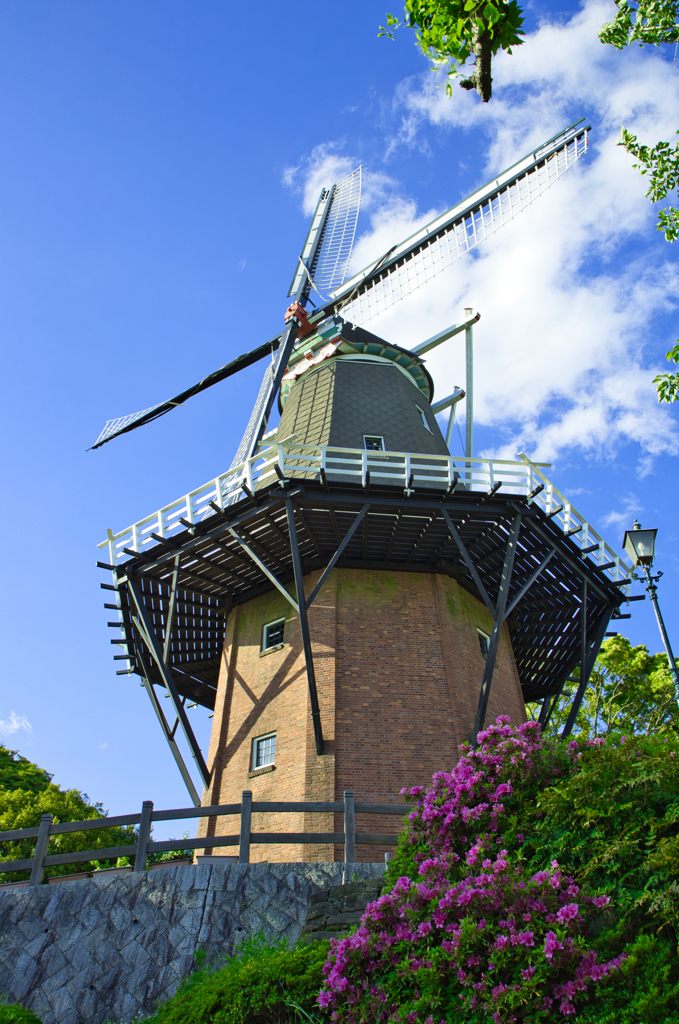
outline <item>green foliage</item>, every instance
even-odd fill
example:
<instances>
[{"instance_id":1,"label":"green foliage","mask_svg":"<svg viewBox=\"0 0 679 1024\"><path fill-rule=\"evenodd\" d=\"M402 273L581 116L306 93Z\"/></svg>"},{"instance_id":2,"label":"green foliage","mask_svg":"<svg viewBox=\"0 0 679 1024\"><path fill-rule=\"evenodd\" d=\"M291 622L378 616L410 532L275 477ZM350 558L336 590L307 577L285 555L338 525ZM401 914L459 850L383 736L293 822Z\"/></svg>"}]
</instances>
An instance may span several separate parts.
<instances>
[{"instance_id":1,"label":"green foliage","mask_svg":"<svg viewBox=\"0 0 679 1024\"><path fill-rule=\"evenodd\" d=\"M658 375L653 381L656 385L659 398L659 402L665 402L670 403L676 401L679 397L679 373L666 373ZM666 355L667 360L675 363L679 363L679 341Z\"/></svg>"},{"instance_id":2,"label":"green foliage","mask_svg":"<svg viewBox=\"0 0 679 1024\"><path fill-rule=\"evenodd\" d=\"M10 1003L0 1000L0 1024L41 1024L41 1019L31 1010L25 1008L17 1003Z\"/></svg>"},{"instance_id":3,"label":"green foliage","mask_svg":"<svg viewBox=\"0 0 679 1024\"><path fill-rule=\"evenodd\" d=\"M651 655L645 645L633 647L627 638L616 636L605 640L595 666L573 730L573 735L585 738L609 736L613 733L656 735L673 735L679 728L679 715L667 659L664 653ZM549 722L547 733L553 736L559 735L566 721L578 681L565 687ZM537 719L541 705L528 705L528 712L533 719Z\"/></svg>"},{"instance_id":4,"label":"green foliage","mask_svg":"<svg viewBox=\"0 0 679 1024\"><path fill-rule=\"evenodd\" d=\"M636 42L641 46L646 45L676 44L679 40L679 0L614 0L618 9L615 19L602 27L599 36L602 42L621 49ZM676 189L679 181L679 144L673 148L669 142L658 142L653 148L638 143L637 137L623 127L620 144L639 161L633 165L643 175L650 174L650 184L645 196L653 202L662 202ZM679 399L679 373L663 373L653 379L660 401L670 403ZM657 230L664 232L667 241L674 242L679 236L679 209L669 205L658 213ZM668 360L679 362L679 341L667 355Z\"/></svg>"},{"instance_id":5,"label":"green foliage","mask_svg":"<svg viewBox=\"0 0 679 1024\"><path fill-rule=\"evenodd\" d=\"M626 958L614 978L604 980L597 989L595 1001L581 1011L574 1024L664 1024L677 1024L679 1001L679 978L677 974L676 953L673 945L668 939L658 936L644 934L625 946Z\"/></svg>"},{"instance_id":6,"label":"green foliage","mask_svg":"<svg viewBox=\"0 0 679 1024\"><path fill-rule=\"evenodd\" d=\"M525 838L522 852L535 870L554 859L581 884L609 893L617 910L620 938L629 938L644 930L655 934L661 927L674 937L679 921L679 827L679 741L668 738L624 737L582 754L580 770L542 792L533 809L525 805L518 816Z\"/></svg>"},{"instance_id":7,"label":"green foliage","mask_svg":"<svg viewBox=\"0 0 679 1024\"><path fill-rule=\"evenodd\" d=\"M226 958L226 965L216 970L199 970L186 979L175 996L159 1008L147 1024L286 1024L294 1022L305 1024L318 1019L317 997L322 984L322 969L328 954L329 942L305 943L291 949L284 939L269 945L261 934L243 943L235 955Z\"/></svg>"},{"instance_id":8,"label":"green foliage","mask_svg":"<svg viewBox=\"0 0 679 1024\"><path fill-rule=\"evenodd\" d=\"M46 789L52 781L52 775L28 760L17 752L0 745L0 790L10 790L19 789L34 793L38 793Z\"/></svg>"},{"instance_id":9,"label":"green foliage","mask_svg":"<svg viewBox=\"0 0 679 1024\"><path fill-rule=\"evenodd\" d=\"M677 932L679 925L679 746L675 737L656 738L636 737L607 743L598 750L583 754L581 771L543 792L532 815L525 809L521 817L523 827L530 817L523 851L534 866L552 856L582 884L609 892L616 915L602 920L603 930L594 944L602 959L625 952L627 959L615 981L605 982L595 1000L577 1020L591 1024L625 1024L679 1022L679 963L677 959Z\"/></svg>"},{"instance_id":10,"label":"green foliage","mask_svg":"<svg viewBox=\"0 0 679 1024\"><path fill-rule=\"evenodd\" d=\"M663 43L673 43L679 40L679 26L678 22L679 0L636 0L632 3L627 0L615 0L618 10L614 20L602 26L599 36L602 42L621 49L637 41L640 45L659 45Z\"/></svg>"},{"instance_id":11,"label":"green foliage","mask_svg":"<svg viewBox=\"0 0 679 1024\"><path fill-rule=\"evenodd\" d=\"M666 199L668 195L676 189L679 181L679 144L673 148L669 142L659 142L653 147L639 144L636 136L629 132L623 126L620 144L639 161L632 166L639 169L642 175L650 174L650 184L645 196L653 202L660 202ZM669 205L666 210L660 210L658 214L657 230L664 231L666 240L671 242L676 240L679 235L679 210Z\"/></svg>"},{"instance_id":12,"label":"green foliage","mask_svg":"<svg viewBox=\"0 0 679 1024\"><path fill-rule=\"evenodd\" d=\"M492 58L502 49L511 54L513 46L522 44L522 9L515 0L406 0L403 20L388 13L386 28L380 28L379 34L393 38L393 31L402 25L415 29L418 46L424 55L433 60L435 68L448 65L448 95L452 92L450 78L459 76L462 69L471 70L466 64L470 57L474 58L475 69L472 74L461 83L465 88L476 89L486 103L492 95L490 67Z\"/></svg>"},{"instance_id":13,"label":"green foliage","mask_svg":"<svg viewBox=\"0 0 679 1024\"><path fill-rule=\"evenodd\" d=\"M0 746L0 832L39 826L41 815L51 813L56 823L104 818L102 804L92 804L87 795L74 789L63 791L51 781L52 775L12 751ZM115 827L55 836L50 839L49 854L65 853L83 850L129 845L137 841L133 827ZM31 858L35 849L35 839L0 843L0 868L3 862ZM114 860L47 867L45 875L49 877L116 865ZM30 871L0 873L0 882L20 880L29 877Z\"/></svg>"}]
</instances>

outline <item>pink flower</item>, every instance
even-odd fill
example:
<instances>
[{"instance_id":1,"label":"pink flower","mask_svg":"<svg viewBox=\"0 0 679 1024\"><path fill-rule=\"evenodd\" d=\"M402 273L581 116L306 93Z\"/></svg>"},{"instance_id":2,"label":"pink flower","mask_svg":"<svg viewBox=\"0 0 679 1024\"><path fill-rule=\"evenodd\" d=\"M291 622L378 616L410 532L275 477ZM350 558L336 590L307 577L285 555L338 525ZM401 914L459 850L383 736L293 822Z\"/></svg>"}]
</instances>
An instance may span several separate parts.
<instances>
[{"instance_id":1,"label":"pink flower","mask_svg":"<svg viewBox=\"0 0 679 1024\"><path fill-rule=\"evenodd\" d=\"M558 921L562 923L565 923L577 917L579 913L579 907L577 903L572 903L563 907L558 911L556 916Z\"/></svg>"},{"instance_id":2,"label":"pink flower","mask_svg":"<svg viewBox=\"0 0 679 1024\"><path fill-rule=\"evenodd\" d=\"M548 931L545 937L544 951L546 959L552 959L555 952L564 948L554 932Z\"/></svg>"}]
</instances>

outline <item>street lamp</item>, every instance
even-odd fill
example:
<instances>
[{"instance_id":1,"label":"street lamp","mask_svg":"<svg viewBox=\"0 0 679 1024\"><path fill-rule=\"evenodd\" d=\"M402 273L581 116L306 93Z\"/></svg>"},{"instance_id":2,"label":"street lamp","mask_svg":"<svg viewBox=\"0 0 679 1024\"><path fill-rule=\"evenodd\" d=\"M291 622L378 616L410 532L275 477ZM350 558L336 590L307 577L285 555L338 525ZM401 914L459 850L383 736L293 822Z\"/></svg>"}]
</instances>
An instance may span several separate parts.
<instances>
[{"instance_id":1,"label":"street lamp","mask_svg":"<svg viewBox=\"0 0 679 1024\"><path fill-rule=\"evenodd\" d=\"M653 563L656 533L657 529L643 530L636 519L632 529L625 532L623 548L636 567L642 567L647 583L646 590L650 595L667 655L677 701L679 704L679 673L657 599L657 588L656 584L664 573L658 572L654 577L650 570ZM632 573L633 579L643 579L636 574Z\"/></svg>"}]
</instances>

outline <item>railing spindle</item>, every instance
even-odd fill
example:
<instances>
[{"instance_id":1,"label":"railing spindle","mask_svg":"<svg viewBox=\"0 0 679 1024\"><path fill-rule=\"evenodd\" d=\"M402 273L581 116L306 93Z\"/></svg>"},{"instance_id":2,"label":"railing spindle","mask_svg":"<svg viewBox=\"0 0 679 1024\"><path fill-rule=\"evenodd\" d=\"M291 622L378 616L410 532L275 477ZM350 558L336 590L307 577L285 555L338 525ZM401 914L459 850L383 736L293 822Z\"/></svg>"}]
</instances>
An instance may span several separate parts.
<instances>
[{"instance_id":1,"label":"railing spindle","mask_svg":"<svg viewBox=\"0 0 679 1024\"><path fill-rule=\"evenodd\" d=\"M34 858L30 877L29 886L36 886L43 883L44 873L44 863L48 852L50 831L53 820L53 815L44 813L41 817Z\"/></svg>"},{"instance_id":2,"label":"railing spindle","mask_svg":"<svg viewBox=\"0 0 679 1024\"><path fill-rule=\"evenodd\" d=\"M141 817L136 848L134 870L135 873L144 872L147 866L148 845L150 841L151 834L152 814L154 805L152 801L143 801L142 806Z\"/></svg>"}]
</instances>

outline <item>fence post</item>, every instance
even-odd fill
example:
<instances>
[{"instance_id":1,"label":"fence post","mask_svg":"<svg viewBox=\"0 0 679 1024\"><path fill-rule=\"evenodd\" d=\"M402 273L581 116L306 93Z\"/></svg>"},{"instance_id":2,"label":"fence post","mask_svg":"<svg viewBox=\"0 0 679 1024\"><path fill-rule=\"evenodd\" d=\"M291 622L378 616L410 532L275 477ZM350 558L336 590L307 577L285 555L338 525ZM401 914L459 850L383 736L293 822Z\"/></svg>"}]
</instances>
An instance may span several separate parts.
<instances>
[{"instance_id":1,"label":"fence post","mask_svg":"<svg viewBox=\"0 0 679 1024\"><path fill-rule=\"evenodd\" d=\"M44 869L44 862L48 852L49 842L50 828L53 821L53 815L44 813L41 817L37 839L35 853L30 877L29 886L36 886L43 883Z\"/></svg>"},{"instance_id":2,"label":"fence post","mask_svg":"<svg viewBox=\"0 0 679 1024\"><path fill-rule=\"evenodd\" d=\"M153 801L144 801L142 805L141 818L139 828L138 839L135 857L134 872L137 873L146 871L148 847L150 841L153 805Z\"/></svg>"},{"instance_id":3,"label":"fence post","mask_svg":"<svg viewBox=\"0 0 679 1024\"><path fill-rule=\"evenodd\" d=\"M252 806L252 791L243 791L242 796L240 826L240 834L239 853L238 864L244 864L249 863L250 859L251 806Z\"/></svg>"},{"instance_id":4,"label":"fence post","mask_svg":"<svg viewBox=\"0 0 679 1024\"><path fill-rule=\"evenodd\" d=\"M345 843L345 864L356 863L356 841L355 820L354 791L344 791L344 821Z\"/></svg>"}]
</instances>

